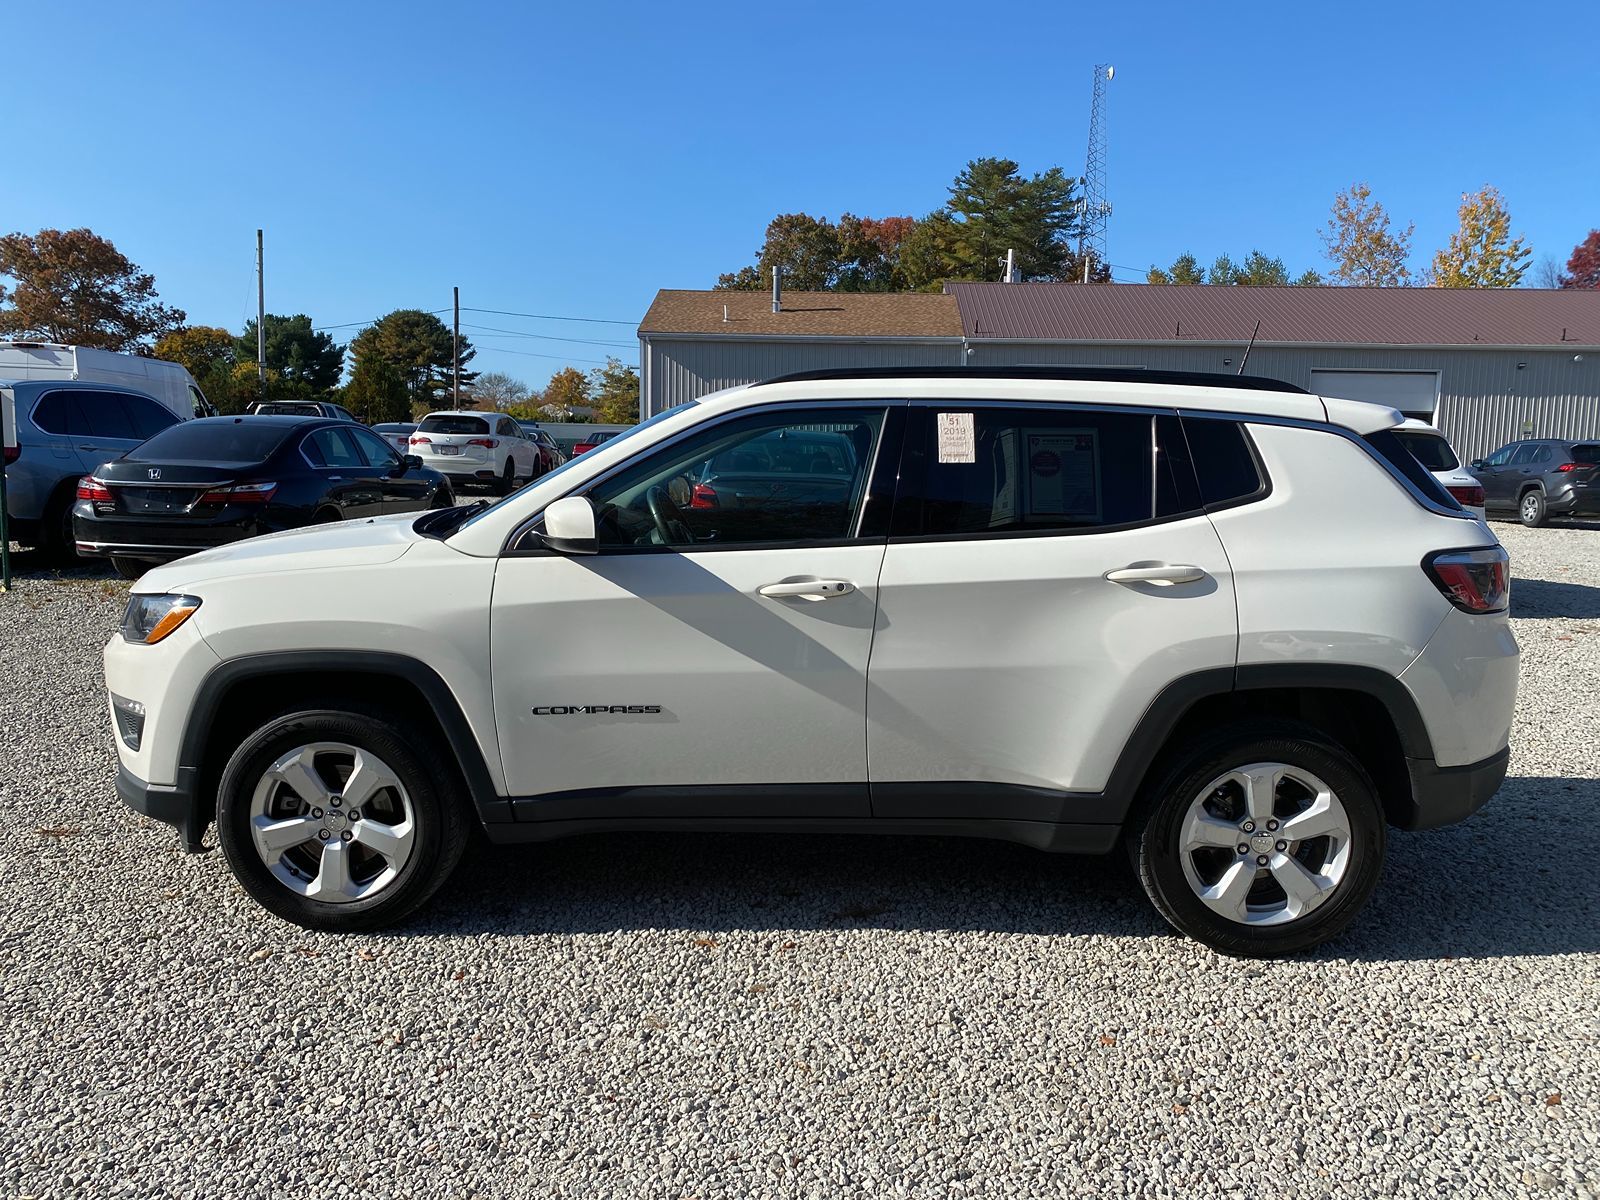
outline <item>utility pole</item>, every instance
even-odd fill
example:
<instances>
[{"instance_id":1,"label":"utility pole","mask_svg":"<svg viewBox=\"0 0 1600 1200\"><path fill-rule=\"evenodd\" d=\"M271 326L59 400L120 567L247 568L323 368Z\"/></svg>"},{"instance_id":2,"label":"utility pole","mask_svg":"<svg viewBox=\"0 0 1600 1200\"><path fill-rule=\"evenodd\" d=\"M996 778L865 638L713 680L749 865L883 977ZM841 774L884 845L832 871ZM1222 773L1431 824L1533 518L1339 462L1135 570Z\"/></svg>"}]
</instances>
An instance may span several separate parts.
<instances>
[{"instance_id":1,"label":"utility pole","mask_svg":"<svg viewBox=\"0 0 1600 1200\"><path fill-rule=\"evenodd\" d=\"M257 235L258 305L258 365L259 399L265 402L267 385L265 357L264 304L264 254L263 231L258 228Z\"/></svg>"},{"instance_id":2,"label":"utility pole","mask_svg":"<svg viewBox=\"0 0 1600 1200\"><path fill-rule=\"evenodd\" d=\"M453 396L452 407L459 410L460 406L460 324L459 287L453 287L453 305L454 311L453 334L453 357L452 370Z\"/></svg>"}]
</instances>

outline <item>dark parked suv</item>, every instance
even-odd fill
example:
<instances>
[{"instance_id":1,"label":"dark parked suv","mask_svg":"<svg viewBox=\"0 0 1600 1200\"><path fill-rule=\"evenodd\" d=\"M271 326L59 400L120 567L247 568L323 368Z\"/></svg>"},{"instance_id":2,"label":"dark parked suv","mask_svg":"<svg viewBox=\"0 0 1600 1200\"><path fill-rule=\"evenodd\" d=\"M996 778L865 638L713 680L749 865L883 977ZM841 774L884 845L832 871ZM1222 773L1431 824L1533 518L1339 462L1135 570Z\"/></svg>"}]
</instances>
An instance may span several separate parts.
<instances>
[{"instance_id":1,"label":"dark parked suv","mask_svg":"<svg viewBox=\"0 0 1600 1200\"><path fill-rule=\"evenodd\" d=\"M1523 525L1535 528L1544 524L1550 516L1600 515L1600 440L1578 441L1541 439L1519 441L1506 445L1484 459L1472 460L1469 470L1482 483L1487 511L1514 512Z\"/></svg>"}]
</instances>

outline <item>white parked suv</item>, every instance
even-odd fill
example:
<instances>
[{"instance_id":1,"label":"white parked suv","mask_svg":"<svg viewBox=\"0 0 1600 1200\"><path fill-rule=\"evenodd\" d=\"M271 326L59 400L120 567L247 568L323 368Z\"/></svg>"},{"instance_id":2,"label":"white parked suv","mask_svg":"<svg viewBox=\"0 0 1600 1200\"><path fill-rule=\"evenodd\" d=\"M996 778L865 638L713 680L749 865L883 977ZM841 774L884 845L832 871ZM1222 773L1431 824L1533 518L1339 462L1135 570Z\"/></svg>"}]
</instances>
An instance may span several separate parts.
<instances>
[{"instance_id":1,"label":"white parked suv","mask_svg":"<svg viewBox=\"0 0 1600 1200\"><path fill-rule=\"evenodd\" d=\"M1485 495L1481 481L1464 467L1454 449L1441 431L1421 420L1408 418L1395 431L1397 438L1461 506L1480 520L1486 520Z\"/></svg>"},{"instance_id":2,"label":"white parked suv","mask_svg":"<svg viewBox=\"0 0 1600 1200\"><path fill-rule=\"evenodd\" d=\"M1266 381L1133 370L955 370L819 372L728 390L656 416L497 505L338 524L209 550L145 574L104 657L125 802L177 826L192 850L212 822L237 879L264 907L293 922L334 931L381 927L411 914L446 880L474 824L500 843L610 830L845 830L986 836L1058 851L1129 852L1154 906L1178 929L1228 952L1261 956L1299 950L1339 933L1375 890L1389 827L1425 829L1466 818L1496 791L1506 771L1519 654L1507 620L1507 557L1485 525L1470 518L1397 441L1398 412Z\"/></svg>"},{"instance_id":3,"label":"white parked suv","mask_svg":"<svg viewBox=\"0 0 1600 1200\"><path fill-rule=\"evenodd\" d=\"M447 476L453 484L482 484L505 494L539 475L540 453L514 419L494 412L444 411L427 414L409 437L409 452L423 460L424 465Z\"/></svg>"}]
</instances>

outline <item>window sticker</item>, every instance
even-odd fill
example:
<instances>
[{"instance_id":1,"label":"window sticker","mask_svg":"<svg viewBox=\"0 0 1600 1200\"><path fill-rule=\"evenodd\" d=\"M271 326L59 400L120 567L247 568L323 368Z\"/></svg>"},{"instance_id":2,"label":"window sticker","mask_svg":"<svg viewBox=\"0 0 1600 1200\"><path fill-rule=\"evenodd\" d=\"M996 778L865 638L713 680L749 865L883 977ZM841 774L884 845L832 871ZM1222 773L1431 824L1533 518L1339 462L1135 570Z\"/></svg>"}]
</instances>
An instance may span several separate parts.
<instances>
[{"instance_id":1,"label":"window sticker","mask_svg":"<svg viewBox=\"0 0 1600 1200\"><path fill-rule=\"evenodd\" d=\"M1098 430L1093 429L1026 431L1028 518L1068 517L1078 520L1098 522L1102 520L1101 480L1099 474Z\"/></svg>"},{"instance_id":2,"label":"window sticker","mask_svg":"<svg viewBox=\"0 0 1600 1200\"><path fill-rule=\"evenodd\" d=\"M972 464L976 462L976 443L973 413L937 413L937 461L941 464Z\"/></svg>"}]
</instances>

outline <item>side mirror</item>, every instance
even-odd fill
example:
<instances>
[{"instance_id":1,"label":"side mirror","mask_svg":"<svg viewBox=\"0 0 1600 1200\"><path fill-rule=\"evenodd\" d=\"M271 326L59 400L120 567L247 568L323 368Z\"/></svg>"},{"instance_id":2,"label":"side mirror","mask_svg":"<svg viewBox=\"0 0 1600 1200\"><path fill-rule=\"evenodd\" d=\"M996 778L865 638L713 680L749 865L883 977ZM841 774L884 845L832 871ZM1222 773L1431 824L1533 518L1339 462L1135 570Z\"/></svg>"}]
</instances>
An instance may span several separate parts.
<instances>
[{"instance_id":1,"label":"side mirror","mask_svg":"<svg viewBox=\"0 0 1600 1200\"><path fill-rule=\"evenodd\" d=\"M1483 459L1474 459L1469 464L1470 468L1480 470L1487 468L1487 462Z\"/></svg>"},{"instance_id":2,"label":"side mirror","mask_svg":"<svg viewBox=\"0 0 1600 1200\"><path fill-rule=\"evenodd\" d=\"M557 552L573 555L592 555L598 552L595 515L592 503L585 496L568 496L552 503L544 511L544 530L540 537L544 544Z\"/></svg>"},{"instance_id":3,"label":"side mirror","mask_svg":"<svg viewBox=\"0 0 1600 1200\"><path fill-rule=\"evenodd\" d=\"M406 454L401 457L401 462L403 470L415 470L423 468L424 463L421 457L416 455Z\"/></svg>"}]
</instances>

